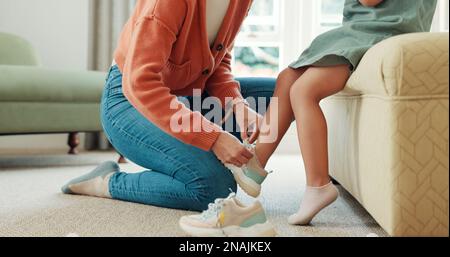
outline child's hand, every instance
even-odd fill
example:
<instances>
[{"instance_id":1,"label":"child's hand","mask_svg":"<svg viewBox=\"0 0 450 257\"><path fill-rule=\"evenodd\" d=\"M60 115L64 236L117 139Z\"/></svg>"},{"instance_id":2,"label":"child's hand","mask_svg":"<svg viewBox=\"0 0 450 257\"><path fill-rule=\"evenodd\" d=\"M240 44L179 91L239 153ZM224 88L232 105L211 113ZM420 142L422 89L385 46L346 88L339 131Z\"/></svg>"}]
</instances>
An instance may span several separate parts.
<instances>
[{"instance_id":1,"label":"child's hand","mask_svg":"<svg viewBox=\"0 0 450 257\"><path fill-rule=\"evenodd\" d=\"M359 2L363 5L367 7L374 7L378 5L384 1L385 0L359 0Z\"/></svg>"}]
</instances>

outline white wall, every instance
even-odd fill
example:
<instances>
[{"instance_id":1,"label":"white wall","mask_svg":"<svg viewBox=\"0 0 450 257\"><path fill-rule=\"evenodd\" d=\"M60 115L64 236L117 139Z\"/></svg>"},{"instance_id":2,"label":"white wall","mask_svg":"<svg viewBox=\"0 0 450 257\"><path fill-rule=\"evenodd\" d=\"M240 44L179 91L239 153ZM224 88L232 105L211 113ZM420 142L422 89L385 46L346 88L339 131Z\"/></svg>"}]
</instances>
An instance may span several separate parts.
<instances>
[{"instance_id":1,"label":"white wall","mask_svg":"<svg viewBox=\"0 0 450 257\"><path fill-rule=\"evenodd\" d=\"M82 70L87 69L88 41L88 0L0 0L0 31L16 34L30 41L38 51L43 65L50 68L73 69ZM24 148L49 148L66 149L67 135L40 135L36 136L26 136L0 137L0 150Z\"/></svg>"},{"instance_id":2,"label":"white wall","mask_svg":"<svg viewBox=\"0 0 450 257\"><path fill-rule=\"evenodd\" d=\"M86 69L87 65L88 39L88 0L40 0L36 1L30 0L0 0L0 31L13 33L27 39L33 44L40 54L43 65L54 68L82 69Z\"/></svg>"}]
</instances>

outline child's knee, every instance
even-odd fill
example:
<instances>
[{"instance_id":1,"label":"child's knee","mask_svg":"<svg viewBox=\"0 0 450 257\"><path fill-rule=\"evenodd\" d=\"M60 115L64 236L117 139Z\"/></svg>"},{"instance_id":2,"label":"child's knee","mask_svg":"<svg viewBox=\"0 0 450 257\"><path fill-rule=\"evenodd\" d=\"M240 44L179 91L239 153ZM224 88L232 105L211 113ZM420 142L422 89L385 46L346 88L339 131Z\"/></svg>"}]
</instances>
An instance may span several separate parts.
<instances>
[{"instance_id":1,"label":"child's knee","mask_svg":"<svg viewBox=\"0 0 450 257\"><path fill-rule=\"evenodd\" d=\"M287 68L280 73L277 79L276 90L278 97L282 99L285 97L289 100L289 93L292 86L301 76L301 73L297 70L295 70L291 68Z\"/></svg>"},{"instance_id":2,"label":"child's knee","mask_svg":"<svg viewBox=\"0 0 450 257\"><path fill-rule=\"evenodd\" d=\"M279 73L278 78L277 76L277 81L281 81L286 80L286 78L290 77L293 71L291 70L293 69L287 68L285 69Z\"/></svg>"},{"instance_id":3,"label":"child's knee","mask_svg":"<svg viewBox=\"0 0 450 257\"><path fill-rule=\"evenodd\" d=\"M279 74L277 79L278 85L283 84L290 82L291 82L290 84L295 81L301 76L304 71L300 69L293 69L288 67L288 68L285 69Z\"/></svg>"},{"instance_id":4,"label":"child's knee","mask_svg":"<svg viewBox=\"0 0 450 257\"><path fill-rule=\"evenodd\" d=\"M290 97L291 101L293 104L300 103L308 103L312 101L316 102L320 100L315 90L313 90L312 86L306 82L300 81L296 81L298 82L294 83L290 90Z\"/></svg>"},{"instance_id":5,"label":"child's knee","mask_svg":"<svg viewBox=\"0 0 450 257\"><path fill-rule=\"evenodd\" d=\"M299 78L293 85L290 90L290 94L291 102L295 103L299 102L306 103L310 103L312 102L317 103L325 98L335 94L341 91L345 86L346 82L348 78L348 73L340 67L334 68L313 68L309 69L305 75Z\"/></svg>"}]
</instances>

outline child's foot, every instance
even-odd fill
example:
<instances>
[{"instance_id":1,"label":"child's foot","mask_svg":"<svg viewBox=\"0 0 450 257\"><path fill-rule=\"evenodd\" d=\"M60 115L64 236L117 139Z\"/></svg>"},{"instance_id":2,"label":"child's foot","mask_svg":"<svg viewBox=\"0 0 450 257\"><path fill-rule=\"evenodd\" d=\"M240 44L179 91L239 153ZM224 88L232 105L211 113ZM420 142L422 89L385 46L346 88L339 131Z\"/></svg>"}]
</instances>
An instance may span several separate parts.
<instances>
[{"instance_id":1,"label":"child's foot","mask_svg":"<svg viewBox=\"0 0 450 257\"><path fill-rule=\"evenodd\" d=\"M262 184L268 176L269 172L265 170L258 160L257 156L255 155L247 164L240 168L234 165L229 164L225 165L233 174L234 177L239 186L249 195L256 198L260 195L261 189ZM246 146L254 152L254 147L250 145L246 144Z\"/></svg>"},{"instance_id":2,"label":"child's foot","mask_svg":"<svg viewBox=\"0 0 450 257\"><path fill-rule=\"evenodd\" d=\"M261 204L257 201L251 206L246 207L235 198L235 194L231 194L227 199L217 199L214 204L210 204L208 210L199 215L185 216L181 218L179 223L181 228L189 235L199 237L271 237L276 236L276 232L271 224L267 219Z\"/></svg>"},{"instance_id":3,"label":"child's foot","mask_svg":"<svg viewBox=\"0 0 450 257\"><path fill-rule=\"evenodd\" d=\"M338 198L339 194L337 189L332 182L322 187L307 187L299 211L295 214L291 215L288 219L289 224L296 225L308 225L317 214L322 210L334 202Z\"/></svg>"},{"instance_id":4,"label":"child's foot","mask_svg":"<svg viewBox=\"0 0 450 257\"><path fill-rule=\"evenodd\" d=\"M111 198L109 190L109 180L111 176L119 171L119 167L116 163L112 162L105 162L99 166L91 172L85 175L72 180L62 187L62 192L66 194L75 194L93 196L105 198Z\"/></svg>"}]
</instances>

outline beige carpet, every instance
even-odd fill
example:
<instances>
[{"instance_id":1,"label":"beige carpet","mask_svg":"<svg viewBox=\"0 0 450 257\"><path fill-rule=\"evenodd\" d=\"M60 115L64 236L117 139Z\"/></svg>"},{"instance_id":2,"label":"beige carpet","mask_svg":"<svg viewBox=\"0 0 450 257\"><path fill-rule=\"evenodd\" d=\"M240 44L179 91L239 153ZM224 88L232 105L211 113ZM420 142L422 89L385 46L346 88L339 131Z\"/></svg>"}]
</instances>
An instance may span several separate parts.
<instances>
[{"instance_id":1,"label":"beige carpet","mask_svg":"<svg viewBox=\"0 0 450 257\"><path fill-rule=\"evenodd\" d=\"M84 174L105 160L112 160L117 157L112 153L84 153L78 156L56 155L40 155L18 156L0 155L0 236L66 236L70 234L85 236L185 236L177 225L178 219L187 212L159 208L117 201L75 196L62 195L59 190L60 186L73 177ZM342 189L340 199L316 217L312 225L308 227L296 227L288 225L286 221L287 216L297 210L302 194L304 179L301 161L295 156L275 156L270 164L270 168L276 171L265 183L261 200L267 211L269 217L274 224L280 236L342 236L363 237L370 235L386 236L386 234L364 209L348 194ZM121 166L124 171L140 171L139 167L130 164ZM250 200L240 193L239 197L245 202Z\"/></svg>"}]
</instances>

